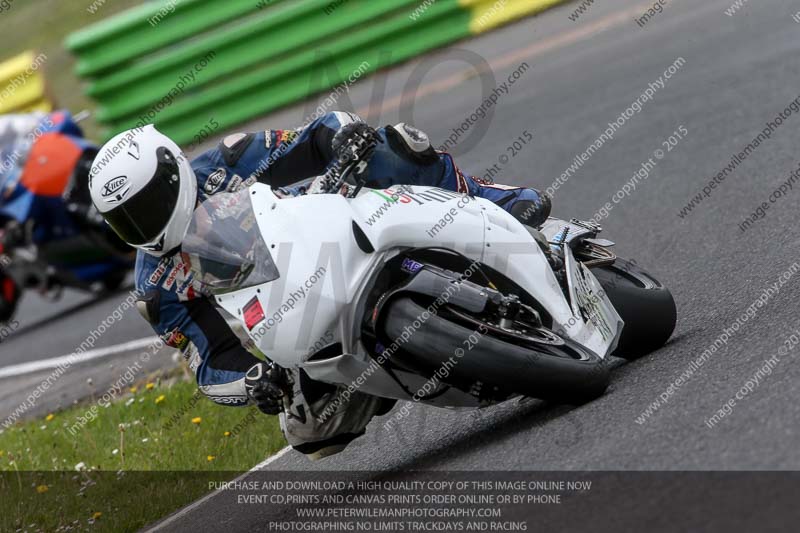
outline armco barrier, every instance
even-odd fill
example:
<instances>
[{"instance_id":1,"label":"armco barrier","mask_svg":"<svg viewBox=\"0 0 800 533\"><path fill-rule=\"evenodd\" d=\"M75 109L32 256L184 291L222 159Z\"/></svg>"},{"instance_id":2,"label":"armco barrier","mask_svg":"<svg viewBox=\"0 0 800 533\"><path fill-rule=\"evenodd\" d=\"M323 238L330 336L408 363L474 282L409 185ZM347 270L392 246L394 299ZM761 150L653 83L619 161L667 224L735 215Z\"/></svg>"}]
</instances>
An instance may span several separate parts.
<instances>
[{"instance_id":1,"label":"armco barrier","mask_svg":"<svg viewBox=\"0 0 800 533\"><path fill-rule=\"evenodd\" d=\"M150 2L89 27L68 37L66 45L78 58L76 72L88 80L87 94L98 102L97 118L113 133L151 121L182 144L189 141L213 118L224 129L330 88L383 67L550 7L561 0L167 0Z\"/></svg>"},{"instance_id":2,"label":"armco barrier","mask_svg":"<svg viewBox=\"0 0 800 533\"><path fill-rule=\"evenodd\" d=\"M53 106L46 96L45 78L42 70L47 56L29 51L0 63L0 114L15 113L22 113L32 111L51 111Z\"/></svg>"}]
</instances>

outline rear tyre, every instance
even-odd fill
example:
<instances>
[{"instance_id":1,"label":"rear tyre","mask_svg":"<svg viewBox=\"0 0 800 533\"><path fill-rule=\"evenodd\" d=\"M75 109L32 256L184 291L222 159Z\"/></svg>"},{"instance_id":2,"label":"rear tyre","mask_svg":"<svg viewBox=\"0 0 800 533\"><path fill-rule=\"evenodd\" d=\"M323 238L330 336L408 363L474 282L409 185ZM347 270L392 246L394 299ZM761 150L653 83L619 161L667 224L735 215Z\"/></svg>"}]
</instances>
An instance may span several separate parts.
<instances>
[{"instance_id":1,"label":"rear tyre","mask_svg":"<svg viewBox=\"0 0 800 533\"><path fill-rule=\"evenodd\" d=\"M614 355L631 360L647 354L663 346L672 334L676 326L677 314L675 303L670 291L662 284L631 261L617 258L612 265L591 268L592 273L596 276L618 313L625 323L619 343Z\"/></svg>"},{"instance_id":2,"label":"rear tyre","mask_svg":"<svg viewBox=\"0 0 800 533\"><path fill-rule=\"evenodd\" d=\"M402 346L402 352L395 355L405 358L399 361L412 368L430 371L445 367L445 363L451 361L446 381L455 383L480 384L481 390L489 390L499 393L516 394L563 403L583 403L602 395L608 386L610 379L608 367L602 359L587 349L544 328L537 328L536 335L523 345L499 337L490 329L475 342L466 341L477 334L475 326L467 327L438 314L432 314L409 297L400 297L389 305L383 328L389 339L399 339L410 325L420 324ZM454 355L463 351L460 357Z\"/></svg>"},{"instance_id":3,"label":"rear tyre","mask_svg":"<svg viewBox=\"0 0 800 533\"><path fill-rule=\"evenodd\" d=\"M11 278L0 272L0 324L8 322L12 319L16 310L20 297L20 292L18 287Z\"/></svg>"}]
</instances>

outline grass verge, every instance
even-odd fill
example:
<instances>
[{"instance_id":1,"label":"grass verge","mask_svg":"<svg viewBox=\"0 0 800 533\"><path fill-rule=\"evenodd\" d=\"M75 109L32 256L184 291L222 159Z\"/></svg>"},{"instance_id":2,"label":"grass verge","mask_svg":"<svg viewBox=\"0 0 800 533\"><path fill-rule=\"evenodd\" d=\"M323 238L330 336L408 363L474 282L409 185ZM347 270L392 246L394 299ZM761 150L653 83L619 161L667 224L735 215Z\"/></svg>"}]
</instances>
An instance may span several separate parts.
<instances>
[{"instance_id":1,"label":"grass verge","mask_svg":"<svg viewBox=\"0 0 800 533\"><path fill-rule=\"evenodd\" d=\"M237 408L219 406L201 396L193 382L179 382L170 386L151 383L134 389L125 397L104 407L96 404L77 406L44 418L21 423L0 433L0 531L132 531L150 523L191 502L209 491L209 481L229 480L286 446L276 418L264 416L255 407Z\"/></svg>"}]
</instances>

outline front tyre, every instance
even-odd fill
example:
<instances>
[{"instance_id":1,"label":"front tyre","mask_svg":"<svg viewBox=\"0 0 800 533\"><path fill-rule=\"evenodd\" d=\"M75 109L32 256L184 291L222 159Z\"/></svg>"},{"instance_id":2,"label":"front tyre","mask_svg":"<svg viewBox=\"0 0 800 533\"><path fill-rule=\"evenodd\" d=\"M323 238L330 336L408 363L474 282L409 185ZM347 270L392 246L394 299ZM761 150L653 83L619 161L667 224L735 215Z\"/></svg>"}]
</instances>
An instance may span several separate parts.
<instances>
[{"instance_id":1,"label":"front tyre","mask_svg":"<svg viewBox=\"0 0 800 533\"><path fill-rule=\"evenodd\" d=\"M403 363L412 368L436 369L449 368L447 382L470 384L478 389L499 394L516 394L563 403L583 403L602 395L608 386L610 379L608 367L600 357L587 349L544 328L532 328L528 334L513 340L497 333L496 329L489 328L473 343L477 328L449 312L447 317L429 312L409 297L401 297L389 304L383 328L389 339L400 339L411 324L420 323L402 346Z\"/></svg>"},{"instance_id":2,"label":"front tyre","mask_svg":"<svg viewBox=\"0 0 800 533\"><path fill-rule=\"evenodd\" d=\"M617 258L613 264L591 268L591 272L596 276L617 312L625 323L620 340L614 355L631 360L647 354L663 346L672 334L676 326L677 314L675 303L670 291L662 284L631 261Z\"/></svg>"}]
</instances>

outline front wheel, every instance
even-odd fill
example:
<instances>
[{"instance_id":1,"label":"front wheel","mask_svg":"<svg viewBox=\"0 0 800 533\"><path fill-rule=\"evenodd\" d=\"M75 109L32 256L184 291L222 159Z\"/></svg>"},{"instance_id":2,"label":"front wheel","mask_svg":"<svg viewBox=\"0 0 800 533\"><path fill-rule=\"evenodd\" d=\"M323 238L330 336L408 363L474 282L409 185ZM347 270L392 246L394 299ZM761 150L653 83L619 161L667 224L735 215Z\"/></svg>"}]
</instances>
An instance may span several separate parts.
<instances>
[{"instance_id":1,"label":"front wheel","mask_svg":"<svg viewBox=\"0 0 800 533\"><path fill-rule=\"evenodd\" d=\"M447 367L447 381L468 385L471 390L491 391L495 393L516 394L563 403L583 403L602 395L608 386L610 379L608 367L600 357L582 346L543 327L515 325L514 335L503 335L489 323L476 329L477 322L455 310L432 313L409 297L400 297L389 305L383 328L389 339L400 339L405 332L408 339L402 346L402 363L423 373ZM407 331L413 326L413 332L409 337Z\"/></svg>"},{"instance_id":2,"label":"front wheel","mask_svg":"<svg viewBox=\"0 0 800 533\"><path fill-rule=\"evenodd\" d=\"M631 360L647 354L663 346L672 334L676 326L677 314L675 303L670 291L662 284L631 261L617 258L613 264L591 268L592 273L596 276L617 312L625 323L620 340L614 355Z\"/></svg>"}]
</instances>

